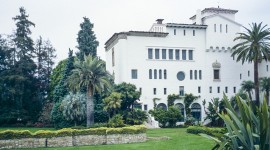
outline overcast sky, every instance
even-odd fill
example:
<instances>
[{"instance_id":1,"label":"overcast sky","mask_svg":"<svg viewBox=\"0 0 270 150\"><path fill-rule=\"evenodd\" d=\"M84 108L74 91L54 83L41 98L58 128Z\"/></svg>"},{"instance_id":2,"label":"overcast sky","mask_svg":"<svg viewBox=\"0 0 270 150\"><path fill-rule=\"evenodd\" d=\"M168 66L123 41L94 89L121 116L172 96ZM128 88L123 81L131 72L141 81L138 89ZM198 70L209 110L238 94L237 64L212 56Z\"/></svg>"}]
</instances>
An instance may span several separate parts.
<instances>
[{"instance_id":1,"label":"overcast sky","mask_svg":"<svg viewBox=\"0 0 270 150\"><path fill-rule=\"evenodd\" d=\"M105 56L104 44L114 33L133 30L134 31L148 31L157 18L165 19L164 23L190 23L192 22L188 19L195 14L197 9L201 9L220 6L222 8L233 9L240 10L236 15L236 21L245 26L253 22L263 22L266 24L270 25L270 0L188 0L0 0L0 34L11 34L15 29L15 23L11 18L19 14L19 7L24 7L29 15L29 19L36 24L35 28L31 28L33 33L32 36L35 41L40 34L45 39L49 39L57 51L57 62L67 57L68 47L76 51L77 42L76 40L78 31L80 30L79 24L83 21L84 16L89 18L92 23L94 23L94 31L99 42L98 53L104 60Z\"/></svg>"}]
</instances>

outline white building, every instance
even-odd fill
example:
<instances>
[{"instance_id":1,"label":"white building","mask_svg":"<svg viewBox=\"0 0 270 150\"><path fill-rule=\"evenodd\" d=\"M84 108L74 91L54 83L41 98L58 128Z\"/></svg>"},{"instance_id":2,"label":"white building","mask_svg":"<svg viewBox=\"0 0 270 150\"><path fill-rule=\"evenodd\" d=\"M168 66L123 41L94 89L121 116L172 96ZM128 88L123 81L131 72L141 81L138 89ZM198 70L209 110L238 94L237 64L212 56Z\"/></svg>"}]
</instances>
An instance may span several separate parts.
<instances>
[{"instance_id":1,"label":"white building","mask_svg":"<svg viewBox=\"0 0 270 150\"><path fill-rule=\"evenodd\" d=\"M106 55L106 66L108 71L114 75L116 83L126 82L134 84L141 90L141 96L140 100L143 110L149 110L153 108L153 98L161 98L157 103L161 106L167 105L167 98L168 94L178 94L183 95L188 92L201 97L191 105L192 111L197 112L196 116L202 120L205 116L202 103L203 100L209 101L213 98L217 97L222 98L224 91L229 98L239 91L241 82L245 80L253 80L253 64L236 62L231 55L231 47L236 44L233 40L236 36L236 33L240 32L241 25L235 21L235 14L239 11L235 10L218 8L205 8L203 11L198 10L196 14L190 18L192 24L164 23L162 19L158 19L152 26L148 32L134 31L116 33L105 43ZM269 69L270 63L263 63L259 65L260 76L269 76ZM178 100L174 103L183 106L183 100Z\"/></svg>"}]
</instances>

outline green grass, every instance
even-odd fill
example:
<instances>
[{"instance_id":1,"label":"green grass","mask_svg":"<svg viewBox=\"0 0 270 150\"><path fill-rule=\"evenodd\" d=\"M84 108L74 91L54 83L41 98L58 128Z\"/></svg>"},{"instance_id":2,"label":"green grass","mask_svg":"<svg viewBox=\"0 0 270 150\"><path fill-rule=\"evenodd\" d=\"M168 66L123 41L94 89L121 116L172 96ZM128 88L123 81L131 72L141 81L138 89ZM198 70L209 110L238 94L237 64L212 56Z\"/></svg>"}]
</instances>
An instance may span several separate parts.
<instances>
[{"instance_id":1,"label":"green grass","mask_svg":"<svg viewBox=\"0 0 270 150\"><path fill-rule=\"evenodd\" d=\"M214 144L214 142L198 135L190 134L186 133L186 128L178 128L176 129L151 129L147 130L147 136L150 137L158 137L165 136L170 138L170 140L150 140L146 142L142 143L126 144L108 145L90 146L71 147L53 148L37 148L32 150L90 150L88 149L95 150L208 150L212 148ZM40 128L36 129L37 128L18 128L21 129L30 129L31 131L35 131L40 130ZM0 130L4 130L2 127ZM14 129L16 128L12 128L10 129ZM51 130L50 128L47 130ZM21 149L24 150L26 149Z\"/></svg>"}]
</instances>

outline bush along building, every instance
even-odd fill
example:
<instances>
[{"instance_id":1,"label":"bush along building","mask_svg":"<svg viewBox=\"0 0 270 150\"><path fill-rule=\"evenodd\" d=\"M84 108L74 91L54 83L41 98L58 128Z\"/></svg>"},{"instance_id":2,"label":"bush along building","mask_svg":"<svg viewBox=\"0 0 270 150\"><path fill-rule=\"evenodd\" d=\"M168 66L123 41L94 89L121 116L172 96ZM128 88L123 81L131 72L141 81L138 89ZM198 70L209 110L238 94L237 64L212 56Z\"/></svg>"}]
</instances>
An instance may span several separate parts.
<instances>
[{"instance_id":1,"label":"bush along building","mask_svg":"<svg viewBox=\"0 0 270 150\"><path fill-rule=\"evenodd\" d=\"M232 48L236 43L234 39L241 30L241 24L237 23L235 19L235 14L239 11L230 9L216 8L206 8L203 10L198 10L195 15L190 18L192 24L172 23L164 23L162 19L156 19L157 22L153 24L149 31L133 31L116 33L105 43L106 57L106 68L115 77L115 83L128 82L136 85L141 92L141 96L138 102L142 104L142 109L147 111L154 108L153 99L158 98L156 102L158 107L162 107L167 109L167 96L170 94L178 94L184 97L188 92L200 97L190 105L191 113L197 120L204 121L205 115L202 104L203 100L209 101L214 98L222 98L224 93L229 97L233 96L240 90L242 81L253 80L253 63L246 63L236 62L236 58L232 57ZM260 77L269 76L270 72L269 70L270 62L261 62L259 65L259 73ZM183 99L179 99L174 102L182 111L184 107Z\"/></svg>"}]
</instances>

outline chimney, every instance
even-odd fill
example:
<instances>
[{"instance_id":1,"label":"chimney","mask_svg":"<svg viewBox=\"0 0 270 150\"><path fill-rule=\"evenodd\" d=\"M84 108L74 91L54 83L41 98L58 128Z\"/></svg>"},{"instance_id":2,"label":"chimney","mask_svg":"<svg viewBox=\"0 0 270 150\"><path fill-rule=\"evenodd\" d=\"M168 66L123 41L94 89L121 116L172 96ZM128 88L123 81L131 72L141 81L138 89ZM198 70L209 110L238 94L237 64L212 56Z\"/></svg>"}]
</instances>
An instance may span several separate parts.
<instances>
[{"instance_id":1,"label":"chimney","mask_svg":"<svg viewBox=\"0 0 270 150\"><path fill-rule=\"evenodd\" d=\"M165 19L158 19L156 20L157 24L162 24L162 21Z\"/></svg>"},{"instance_id":2,"label":"chimney","mask_svg":"<svg viewBox=\"0 0 270 150\"><path fill-rule=\"evenodd\" d=\"M198 25L202 24L202 19L201 21L202 17L201 14L201 10L199 8L196 13L196 24L200 24Z\"/></svg>"}]
</instances>

